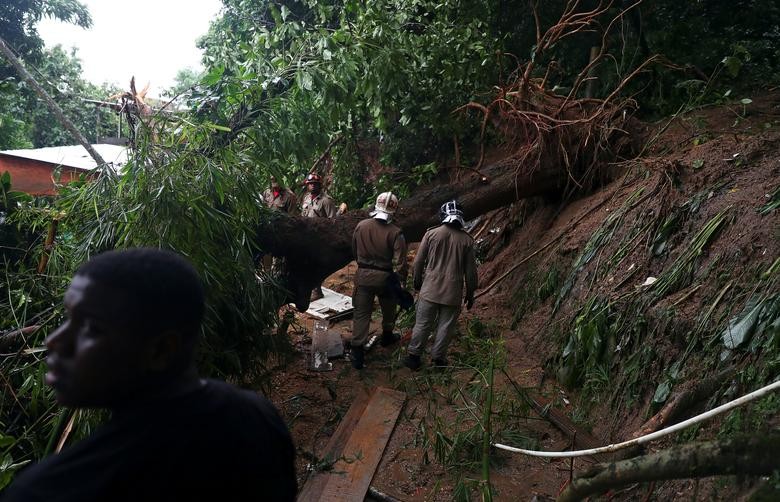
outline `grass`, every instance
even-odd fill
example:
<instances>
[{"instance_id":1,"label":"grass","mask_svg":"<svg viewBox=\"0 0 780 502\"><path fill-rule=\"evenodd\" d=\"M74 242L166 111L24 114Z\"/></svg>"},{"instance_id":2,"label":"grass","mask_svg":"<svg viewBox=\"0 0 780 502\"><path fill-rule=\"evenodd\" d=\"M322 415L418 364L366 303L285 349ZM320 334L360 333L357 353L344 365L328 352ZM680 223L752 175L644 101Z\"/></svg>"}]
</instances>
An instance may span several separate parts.
<instances>
[{"instance_id":1,"label":"grass","mask_svg":"<svg viewBox=\"0 0 780 502\"><path fill-rule=\"evenodd\" d=\"M467 331L458 338L457 350L452 351L452 367L446 371L424 370L402 383L408 393L424 396L424 404L409 411L405 418L415 424L416 432L412 445L424 450L420 461L424 464L435 462L447 469L456 480L453 498L457 500L470 500L477 495L486 501L492 499L494 492L490 482L490 472L500 461L491 446L493 442L507 441L513 444L530 445L534 442L522 425L522 418L530 413L525 399L517 393L523 390L512 386L502 378L506 364L506 351L495 324L475 318L467 322Z\"/></svg>"}]
</instances>

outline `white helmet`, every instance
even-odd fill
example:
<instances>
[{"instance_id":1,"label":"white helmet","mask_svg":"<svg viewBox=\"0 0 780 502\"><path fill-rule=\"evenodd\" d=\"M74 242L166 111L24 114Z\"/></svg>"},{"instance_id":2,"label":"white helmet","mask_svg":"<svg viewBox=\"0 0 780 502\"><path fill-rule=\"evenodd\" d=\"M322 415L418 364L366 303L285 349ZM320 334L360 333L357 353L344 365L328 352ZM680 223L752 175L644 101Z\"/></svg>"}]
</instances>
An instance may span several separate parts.
<instances>
[{"instance_id":1,"label":"white helmet","mask_svg":"<svg viewBox=\"0 0 780 502\"><path fill-rule=\"evenodd\" d=\"M396 212L398 205L398 198L390 192L384 192L377 197L374 210L370 214L371 217L388 221L392 215Z\"/></svg>"},{"instance_id":2,"label":"white helmet","mask_svg":"<svg viewBox=\"0 0 780 502\"><path fill-rule=\"evenodd\" d=\"M451 223L455 222L459 223L462 228L465 224L463 214L461 207L456 200L451 200L442 205L439 212L440 218L442 223Z\"/></svg>"}]
</instances>

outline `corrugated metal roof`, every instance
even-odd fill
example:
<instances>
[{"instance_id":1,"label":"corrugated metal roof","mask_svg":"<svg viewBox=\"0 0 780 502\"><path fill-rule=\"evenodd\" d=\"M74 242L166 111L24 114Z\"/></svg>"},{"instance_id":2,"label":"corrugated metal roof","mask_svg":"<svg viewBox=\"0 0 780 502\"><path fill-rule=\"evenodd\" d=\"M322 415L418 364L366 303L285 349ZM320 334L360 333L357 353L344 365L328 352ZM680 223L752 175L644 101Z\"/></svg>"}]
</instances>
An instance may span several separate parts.
<instances>
[{"instance_id":1,"label":"corrugated metal roof","mask_svg":"<svg viewBox=\"0 0 780 502\"><path fill-rule=\"evenodd\" d=\"M33 149L24 149L0 151L0 154L41 161L63 166L86 170L94 170L97 164L88 153L85 148L80 145L67 146L49 147ZM127 148L123 146L104 144L93 144L92 146L106 162L110 164L117 170L127 163Z\"/></svg>"}]
</instances>

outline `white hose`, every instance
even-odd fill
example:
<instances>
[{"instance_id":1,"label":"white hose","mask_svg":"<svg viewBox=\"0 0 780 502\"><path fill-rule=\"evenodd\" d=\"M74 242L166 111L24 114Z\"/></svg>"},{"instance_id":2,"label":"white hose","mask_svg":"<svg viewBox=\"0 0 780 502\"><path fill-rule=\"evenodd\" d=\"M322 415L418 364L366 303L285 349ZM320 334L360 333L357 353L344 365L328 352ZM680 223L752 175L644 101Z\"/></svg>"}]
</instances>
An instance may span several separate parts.
<instances>
[{"instance_id":1,"label":"white hose","mask_svg":"<svg viewBox=\"0 0 780 502\"><path fill-rule=\"evenodd\" d=\"M497 443L492 444L497 448L513 452L537 457L560 458L578 457L611 452L631 446L647 443L678 431L759 398L775 390L780 388L780 379L771 384L694 417L661 430L627 441L596 448L584 450L557 452L529 450L513 447Z\"/></svg>"}]
</instances>

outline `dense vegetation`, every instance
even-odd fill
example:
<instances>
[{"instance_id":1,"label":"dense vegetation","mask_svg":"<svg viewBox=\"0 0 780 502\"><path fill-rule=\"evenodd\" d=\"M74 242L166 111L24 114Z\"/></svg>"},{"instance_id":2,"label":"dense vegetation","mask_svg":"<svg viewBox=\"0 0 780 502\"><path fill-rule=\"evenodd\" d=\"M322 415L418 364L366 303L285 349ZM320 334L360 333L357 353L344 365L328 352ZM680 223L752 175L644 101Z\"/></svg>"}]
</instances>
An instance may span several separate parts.
<instances>
[{"instance_id":1,"label":"dense vegetation","mask_svg":"<svg viewBox=\"0 0 780 502\"><path fill-rule=\"evenodd\" d=\"M196 85L175 88L185 111L146 122L137 127L130 167L120 175L106 170L97 183L76 183L54 200L35 200L12 192L13 180L3 179L0 224L5 272L0 282L0 331L11 331L35 324L42 328L0 351L10 353L0 361L4 397L0 405L0 490L21 464L51 450L70 415L58 410L42 383L41 340L61 319L60 297L75 266L91 254L107 249L143 245L163 246L184 253L197 265L211 293L201 364L205 371L241 379L267 374L269 353L282 352L285 345L269 334L276 316L273 277L258 283L252 264L256 249L254 228L270 216L257 207L257 196L271 174L293 186L315 163L331 184L331 192L354 207L361 207L378 191L389 187L405 193L450 165L457 147L463 164L473 163L478 155L481 117L452 111L469 102L486 103L517 77L518 64L534 57L534 77L548 79L550 90L566 95L589 60L592 47L605 47L590 76L597 77L588 93L604 98L654 53L666 56L634 76L622 92L640 102L639 114L651 118L687 107L740 98L742 90L780 82L780 7L773 1L634 2L574 2L575 11L598 11L594 21L543 52L537 51L536 23L528 2L497 0L375 0L306 0L300 1L224 0L224 10L198 44L204 49L205 72ZM79 102L84 97L105 98L111 91L81 80L77 55L58 48L44 50L34 24L47 15L88 27L91 19L78 1L17 1L0 11L0 34L39 74L43 84L87 135L95 129L94 109ZM0 66L0 149L71 143L45 110L7 66ZM545 29L556 22L568 3L557 0L537 4L539 24ZM39 271L45 234L57 220L56 246L43 270ZM113 128L116 119L107 115L100 123ZM83 433L91 422L78 420ZM571 372L572 382L583 377Z\"/></svg>"}]
</instances>

